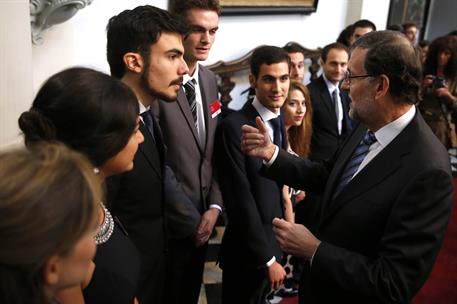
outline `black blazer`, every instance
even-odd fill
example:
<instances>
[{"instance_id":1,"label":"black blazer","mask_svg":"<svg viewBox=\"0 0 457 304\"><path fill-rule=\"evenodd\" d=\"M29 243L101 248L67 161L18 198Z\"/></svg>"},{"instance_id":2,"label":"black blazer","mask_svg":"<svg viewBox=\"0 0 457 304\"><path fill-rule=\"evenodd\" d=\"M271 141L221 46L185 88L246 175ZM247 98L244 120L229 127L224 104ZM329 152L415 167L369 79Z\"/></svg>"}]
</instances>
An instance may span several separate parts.
<instances>
[{"instance_id":1,"label":"black blazer","mask_svg":"<svg viewBox=\"0 0 457 304\"><path fill-rule=\"evenodd\" d=\"M312 266L305 269L303 276L303 286L300 299L302 303L409 303L428 277L442 242L451 210L453 186L448 154L417 111L415 117L407 127L386 147L332 200L333 192L344 167L366 130L363 126L358 126L330 164L325 165L293 157L282 151L270 168L265 168L266 174L294 187L305 189L311 187L323 190L323 199L320 206L319 224L316 235L322 242L314 257Z\"/></svg>"},{"instance_id":2,"label":"black blazer","mask_svg":"<svg viewBox=\"0 0 457 304\"><path fill-rule=\"evenodd\" d=\"M352 130L352 122L348 115L350 99L347 92L340 90L340 97L342 104L343 114L342 131L341 135L338 133L337 120L333 103L329 90L322 75L319 78L313 81L307 86L309 90L313 111L312 123L313 127L313 132L311 140L310 154L310 158L314 160L329 160L334 154L338 147Z\"/></svg>"},{"instance_id":3,"label":"black blazer","mask_svg":"<svg viewBox=\"0 0 457 304\"><path fill-rule=\"evenodd\" d=\"M218 129L216 151L220 185L227 213L228 222L221 245L219 260L222 268L227 267L261 268L266 267L266 263L274 256L280 262L282 253L274 236L272 228L272 220L276 217L283 218L282 186L271 180L261 176L258 172L262 166L262 161L245 155L240 148L241 126L245 124L256 126L255 118L259 115L253 106L248 102L240 111L231 114L225 118ZM283 139L285 134L283 129Z\"/></svg>"},{"instance_id":4,"label":"black blazer","mask_svg":"<svg viewBox=\"0 0 457 304\"><path fill-rule=\"evenodd\" d=\"M159 292L155 283L161 284L164 280L164 268L167 239L170 234L189 235L193 232L199 221L199 213L195 214L190 207L191 203L177 183L172 171L164 165L165 149L161 132L157 122L154 122L154 140L143 123L140 123L140 130L144 136L144 142L140 144L134 159L134 168L130 171L107 179L107 196L110 207L114 215L118 217L124 226L133 242L139 250L141 256L140 283L140 300L149 303L151 299L158 301L155 297ZM167 221L171 222L174 230L170 231L167 225Z\"/></svg>"}]
</instances>

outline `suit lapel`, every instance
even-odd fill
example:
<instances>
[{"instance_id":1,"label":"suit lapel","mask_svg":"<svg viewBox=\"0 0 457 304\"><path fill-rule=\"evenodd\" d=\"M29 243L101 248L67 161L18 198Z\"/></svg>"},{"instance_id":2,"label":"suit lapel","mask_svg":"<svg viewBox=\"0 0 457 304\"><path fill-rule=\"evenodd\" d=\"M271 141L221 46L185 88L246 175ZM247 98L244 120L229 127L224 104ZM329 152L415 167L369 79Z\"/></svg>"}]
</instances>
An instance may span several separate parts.
<instances>
[{"instance_id":1,"label":"suit lapel","mask_svg":"<svg viewBox=\"0 0 457 304\"><path fill-rule=\"evenodd\" d=\"M154 120L154 137L156 142L155 146L159 154L160 160L160 164L162 164L165 162L166 148L163 140L163 136L161 131L160 126L156 119L154 115L153 115L152 119ZM162 166L160 166L160 169L162 169Z\"/></svg>"},{"instance_id":2,"label":"suit lapel","mask_svg":"<svg viewBox=\"0 0 457 304\"><path fill-rule=\"evenodd\" d=\"M210 100L208 95L206 97L207 92L210 92L210 88L209 86L208 79L203 75L203 71L202 67L199 67L199 78L200 90L202 98L202 103L204 115L205 124L206 132L204 150L206 150L206 146L208 143L208 138L209 138L208 134L210 134L210 130L213 126L213 121L212 117L210 117L211 114L209 108L210 104L215 101L214 100Z\"/></svg>"},{"instance_id":3,"label":"suit lapel","mask_svg":"<svg viewBox=\"0 0 457 304\"><path fill-rule=\"evenodd\" d=\"M345 92L340 92L340 96L342 104L343 114L343 122L342 135L348 135L350 132L352 128L352 121L349 116L349 106L350 100L349 95Z\"/></svg>"},{"instance_id":4,"label":"suit lapel","mask_svg":"<svg viewBox=\"0 0 457 304\"><path fill-rule=\"evenodd\" d=\"M412 145L411 141L415 138L414 129L417 124L417 112L415 117L411 123L386 147L365 167L354 177L335 199L332 203L331 200L331 193L333 192L335 180L333 180L333 184L326 188L326 196L325 200L327 205L327 209L323 215L322 223L333 215L341 208L349 203L354 202L357 197L370 190L378 184L400 169L403 157L409 153ZM360 127L356 130L358 141L360 141L364 132L360 132ZM334 175L339 177L342 169L340 168ZM344 162L348 160L346 155Z\"/></svg>"},{"instance_id":5,"label":"suit lapel","mask_svg":"<svg viewBox=\"0 0 457 304\"><path fill-rule=\"evenodd\" d=\"M194 120L190 108L187 98L184 92L183 88L181 88L178 93L178 95L177 102L182 114L185 118L187 124L193 135L195 141L201 152L203 150L199 142L197 130L195 126Z\"/></svg>"},{"instance_id":6,"label":"suit lapel","mask_svg":"<svg viewBox=\"0 0 457 304\"><path fill-rule=\"evenodd\" d=\"M331 123L334 127L335 130L337 130L337 122L334 104L333 103L332 97L329 92L329 90L327 86L323 77L322 75L319 79L319 83L320 89L321 100L323 100L324 105L328 112L330 114L327 116L331 118Z\"/></svg>"},{"instance_id":7,"label":"suit lapel","mask_svg":"<svg viewBox=\"0 0 457 304\"><path fill-rule=\"evenodd\" d=\"M331 172L327 181L326 189L324 195L321 206L321 214L324 216L333 203L332 198L333 192L340 177L347 163L350 159L353 152L359 143L363 136L366 131L366 128L360 125L359 126L354 132L354 133L342 148L337 158L334 163L334 166ZM338 196L336 199L339 200Z\"/></svg>"},{"instance_id":8,"label":"suit lapel","mask_svg":"<svg viewBox=\"0 0 457 304\"><path fill-rule=\"evenodd\" d=\"M332 202L328 211L326 212L324 220L330 217L338 211L342 207L353 201L362 194L368 191L387 178L393 173L398 170L401 164L401 160L399 155L399 151L392 151L396 149L389 149L387 148L382 151L365 167L357 174L341 192L336 199Z\"/></svg>"},{"instance_id":9,"label":"suit lapel","mask_svg":"<svg viewBox=\"0 0 457 304\"><path fill-rule=\"evenodd\" d=\"M161 174L161 163L160 159L159 152L153 139L145 125L141 121L140 126L140 130L144 137L144 142L139 145L140 154L141 152L147 161L160 178Z\"/></svg>"}]
</instances>

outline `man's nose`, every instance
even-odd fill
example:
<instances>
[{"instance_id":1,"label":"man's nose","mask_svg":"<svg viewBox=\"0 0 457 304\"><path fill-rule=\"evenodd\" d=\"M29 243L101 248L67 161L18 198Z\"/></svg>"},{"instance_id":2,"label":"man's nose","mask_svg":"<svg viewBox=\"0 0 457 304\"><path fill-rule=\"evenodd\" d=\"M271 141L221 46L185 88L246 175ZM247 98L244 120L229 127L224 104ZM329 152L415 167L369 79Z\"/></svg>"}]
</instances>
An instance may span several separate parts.
<instances>
[{"instance_id":1,"label":"man's nose","mask_svg":"<svg viewBox=\"0 0 457 304\"><path fill-rule=\"evenodd\" d=\"M183 58L181 58L182 63L181 61L180 67L178 71L179 76L180 75L184 75L189 73L189 69L187 65L187 64Z\"/></svg>"}]
</instances>

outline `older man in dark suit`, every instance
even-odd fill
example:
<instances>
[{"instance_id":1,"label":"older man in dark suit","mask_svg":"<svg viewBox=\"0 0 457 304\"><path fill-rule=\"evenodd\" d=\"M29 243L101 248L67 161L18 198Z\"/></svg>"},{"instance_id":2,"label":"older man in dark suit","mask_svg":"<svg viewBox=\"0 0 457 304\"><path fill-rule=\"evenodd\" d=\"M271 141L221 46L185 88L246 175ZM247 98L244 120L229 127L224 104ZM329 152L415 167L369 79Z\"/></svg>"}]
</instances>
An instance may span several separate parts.
<instances>
[{"instance_id":1,"label":"older man in dark suit","mask_svg":"<svg viewBox=\"0 0 457 304\"><path fill-rule=\"evenodd\" d=\"M249 154L260 157L269 162L264 174L293 186L310 191L321 191L324 196L319 208L317 229L312 234L305 226L283 222L280 218L273 221L276 237L284 251L308 259L307 267L303 274L300 297L300 303L409 303L428 277L440 248L451 210L453 186L448 154L428 127L414 105L418 99L421 76L421 65L419 53L401 33L385 31L369 33L358 40L353 46L344 85L349 90L352 100L350 114L359 124L332 161L325 165L293 157L277 148L268 140L262 122L258 118L259 130L250 126L243 126L242 148Z\"/></svg>"}]
</instances>

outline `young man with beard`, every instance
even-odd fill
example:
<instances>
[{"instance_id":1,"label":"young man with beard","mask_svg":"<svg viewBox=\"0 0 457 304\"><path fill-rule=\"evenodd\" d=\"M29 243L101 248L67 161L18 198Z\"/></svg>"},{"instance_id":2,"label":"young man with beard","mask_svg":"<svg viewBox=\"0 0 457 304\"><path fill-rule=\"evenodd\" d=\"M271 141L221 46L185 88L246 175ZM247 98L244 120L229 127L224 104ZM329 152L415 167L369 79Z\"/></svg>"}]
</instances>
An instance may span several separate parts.
<instances>
[{"instance_id":1,"label":"young man with beard","mask_svg":"<svg viewBox=\"0 0 457 304\"><path fill-rule=\"evenodd\" d=\"M289 69L290 60L286 52L281 48L270 46L256 48L251 57L251 73L249 77L251 87L255 89L256 94L252 103L246 103L242 109L226 117L219 128L216 147L220 183L228 218L228 222L222 242L219 256L220 266L223 270L222 303L264 303L268 292L281 286L286 274L281 264L282 252L274 236L271 221L276 217L283 218L282 185L261 176L259 171L262 166L262 160L244 155L240 148L241 126L245 124L254 125L256 117L260 116L266 123L270 138L281 147L286 148L287 142L285 131L280 115L280 109L287 97L290 83Z\"/></svg>"},{"instance_id":2,"label":"young man with beard","mask_svg":"<svg viewBox=\"0 0 457 304\"><path fill-rule=\"evenodd\" d=\"M173 170L184 191L191 200L195 212L202 215L197 228L191 236L185 238L170 240L168 256L168 269L167 286L176 292L169 294L168 303L182 304L186 303L197 304L201 287L208 240L218 217L222 210L222 198L214 171L213 151L216 127L221 106L218 97L218 88L215 75L199 63L207 59L218 29L220 8L218 0L186 0L173 2L170 8L171 13L182 18L191 31L184 37L184 57L189 69L188 74L183 76L183 86L178 92L177 101L173 103L159 101L153 105L153 111L161 127L164 137L164 141L167 147L167 163Z\"/></svg>"},{"instance_id":3,"label":"young man with beard","mask_svg":"<svg viewBox=\"0 0 457 304\"><path fill-rule=\"evenodd\" d=\"M308 304L321 303L410 303L429 275L443 240L452 205L453 181L447 152L426 124L415 105L419 99L422 72L419 52L401 32L381 31L366 34L353 44L344 83L352 99L350 114L359 123L331 161L324 164L298 158L280 150L270 141L262 121L258 118L259 129L243 125L242 150L253 157L259 157L268 163L263 169L264 175L297 188L322 193L323 199L320 204L316 229L312 232L302 225L288 223L280 219L273 220L276 238L284 251L308 260L302 278L299 302Z\"/></svg>"},{"instance_id":4,"label":"young man with beard","mask_svg":"<svg viewBox=\"0 0 457 304\"><path fill-rule=\"evenodd\" d=\"M161 131L150 110L151 105L159 98L168 102L174 102L181 87L183 76L188 73L188 68L183 58L184 50L182 40L188 28L166 11L150 6L141 6L131 10L127 10L111 18L107 27L107 55L112 75L119 78L133 90L139 100L141 121L140 129L145 138L134 158L134 169L127 173L108 179L108 201L114 215L120 218L129 236L140 251L141 260L139 296L140 303L169 303L165 298L165 254L169 236L187 237L193 233L201 216L191 208L192 204L177 183L171 169L165 166L166 151Z\"/></svg>"}]
</instances>

